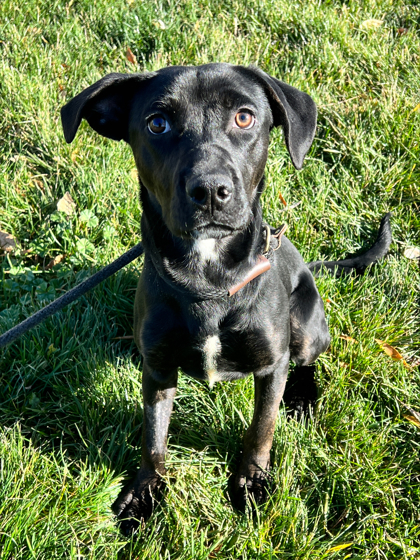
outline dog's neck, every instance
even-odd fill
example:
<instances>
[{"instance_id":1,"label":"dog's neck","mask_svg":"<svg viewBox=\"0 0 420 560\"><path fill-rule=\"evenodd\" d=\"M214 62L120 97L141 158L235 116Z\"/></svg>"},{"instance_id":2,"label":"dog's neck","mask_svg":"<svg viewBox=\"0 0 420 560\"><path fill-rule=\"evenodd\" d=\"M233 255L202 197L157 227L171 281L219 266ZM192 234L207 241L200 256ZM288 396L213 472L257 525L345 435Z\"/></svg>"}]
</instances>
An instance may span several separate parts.
<instances>
[{"instance_id":1,"label":"dog's neck","mask_svg":"<svg viewBox=\"0 0 420 560\"><path fill-rule=\"evenodd\" d=\"M233 285L241 281L246 274L256 265L264 243L263 235L262 214L259 198L261 194L257 194L252 207L252 217L247 228L221 239L195 239L187 240L173 236L165 224L160 213L151 202L148 191L142 185L141 190L141 199L143 207L142 226L142 237L146 255L150 260L159 275L176 290L183 292L194 298L211 298L227 292Z\"/></svg>"}]
</instances>

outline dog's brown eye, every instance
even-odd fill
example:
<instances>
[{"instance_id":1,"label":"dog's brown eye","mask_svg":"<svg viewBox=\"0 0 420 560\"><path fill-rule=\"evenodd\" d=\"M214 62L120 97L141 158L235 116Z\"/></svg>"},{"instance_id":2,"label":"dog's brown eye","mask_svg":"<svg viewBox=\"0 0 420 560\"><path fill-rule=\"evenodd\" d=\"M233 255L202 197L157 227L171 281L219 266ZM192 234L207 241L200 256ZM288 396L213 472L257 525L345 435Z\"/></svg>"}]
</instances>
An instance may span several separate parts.
<instances>
[{"instance_id":1,"label":"dog's brown eye","mask_svg":"<svg viewBox=\"0 0 420 560\"><path fill-rule=\"evenodd\" d=\"M148 121L148 127L150 131L154 134L162 134L167 132L171 130L170 126L166 119L162 116L158 115L153 117Z\"/></svg>"},{"instance_id":2,"label":"dog's brown eye","mask_svg":"<svg viewBox=\"0 0 420 560\"><path fill-rule=\"evenodd\" d=\"M235 122L236 126L243 129L247 129L251 128L254 124L255 120L255 118L250 112L244 111L240 111L236 114L235 118Z\"/></svg>"}]
</instances>

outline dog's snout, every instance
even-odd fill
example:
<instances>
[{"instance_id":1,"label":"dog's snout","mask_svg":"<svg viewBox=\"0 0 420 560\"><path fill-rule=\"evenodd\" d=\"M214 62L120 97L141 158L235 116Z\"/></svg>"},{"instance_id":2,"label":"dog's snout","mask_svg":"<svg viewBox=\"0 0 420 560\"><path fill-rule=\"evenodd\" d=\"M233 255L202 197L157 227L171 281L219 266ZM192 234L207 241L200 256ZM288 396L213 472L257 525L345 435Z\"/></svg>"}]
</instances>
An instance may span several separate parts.
<instances>
[{"instance_id":1,"label":"dog's snout","mask_svg":"<svg viewBox=\"0 0 420 560\"><path fill-rule=\"evenodd\" d=\"M210 181L201 181L195 182L187 186L187 193L193 203L203 210L208 210L212 212L215 210L223 210L224 206L228 203L232 196L233 186L231 182L225 179L226 180Z\"/></svg>"}]
</instances>

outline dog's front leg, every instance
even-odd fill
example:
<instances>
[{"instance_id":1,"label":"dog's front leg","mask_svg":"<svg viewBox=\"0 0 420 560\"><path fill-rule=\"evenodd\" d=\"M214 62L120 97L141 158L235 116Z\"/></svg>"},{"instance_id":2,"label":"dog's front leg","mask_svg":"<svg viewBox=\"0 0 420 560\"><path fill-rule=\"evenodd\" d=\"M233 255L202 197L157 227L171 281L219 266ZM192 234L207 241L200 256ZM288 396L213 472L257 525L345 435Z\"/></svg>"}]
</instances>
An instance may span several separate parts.
<instances>
[{"instance_id":1,"label":"dog's front leg","mask_svg":"<svg viewBox=\"0 0 420 560\"><path fill-rule=\"evenodd\" d=\"M153 492L158 491L161 483L161 475L165 473L165 458L169 423L176 391L177 381L177 371L169 372L164 375L153 371L145 363L143 371L143 380L142 385L143 389L144 411L142 437L142 458L141 467L138 471L135 478L123 488L113 506L113 511L121 521L121 529L124 534L129 535L137 528L141 519L148 520L153 510Z\"/></svg>"},{"instance_id":2,"label":"dog's front leg","mask_svg":"<svg viewBox=\"0 0 420 560\"><path fill-rule=\"evenodd\" d=\"M279 406L284 392L287 376L289 361L289 352L287 352L276 365L271 373L262 377L254 376L255 394L255 405L252 423L246 432L244 439L243 457L234 483L233 496L233 504L242 512L245 508L247 498L252 495L257 504L262 503L266 497L267 473L270 463L270 454Z\"/></svg>"}]
</instances>

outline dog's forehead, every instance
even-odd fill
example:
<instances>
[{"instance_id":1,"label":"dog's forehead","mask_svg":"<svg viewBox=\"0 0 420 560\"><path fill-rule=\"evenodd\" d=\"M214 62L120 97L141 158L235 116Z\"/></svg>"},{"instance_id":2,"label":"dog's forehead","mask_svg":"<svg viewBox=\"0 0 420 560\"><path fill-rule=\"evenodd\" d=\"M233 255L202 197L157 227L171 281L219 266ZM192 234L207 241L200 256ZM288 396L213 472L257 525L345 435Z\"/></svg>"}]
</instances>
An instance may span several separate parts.
<instances>
[{"instance_id":1,"label":"dog's forehead","mask_svg":"<svg viewBox=\"0 0 420 560\"><path fill-rule=\"evenodd\" d=\"M201 106L231 109L247 106L264 109L267 105L267 100L262 87L248 76L241 73L236 67L226 64L210 64L196 67L172 67L159 70L152 86L154 101L162 107L179 111Z\"/></svg>"}]
</instances>

